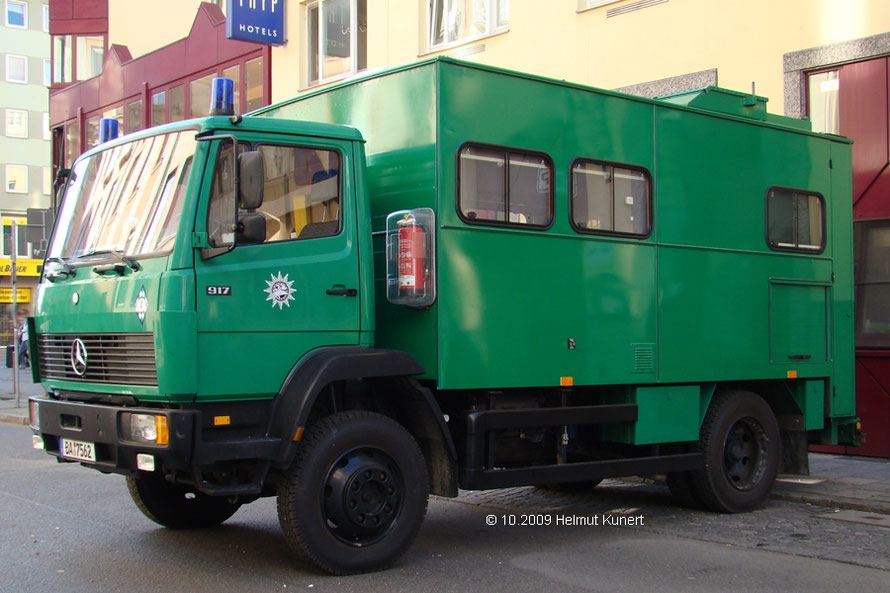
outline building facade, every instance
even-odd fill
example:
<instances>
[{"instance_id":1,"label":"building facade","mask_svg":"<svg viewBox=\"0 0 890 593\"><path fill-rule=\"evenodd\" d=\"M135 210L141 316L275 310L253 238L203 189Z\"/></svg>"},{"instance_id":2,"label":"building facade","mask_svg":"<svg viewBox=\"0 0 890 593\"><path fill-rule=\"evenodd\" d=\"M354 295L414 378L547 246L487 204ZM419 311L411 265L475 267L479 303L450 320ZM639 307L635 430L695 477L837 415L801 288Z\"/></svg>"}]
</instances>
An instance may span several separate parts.
<instances>
[{"instance_id":1,"label":"building facade","mask_svg":"<svg viewBox=\"0 0 890 593\"><path fill-rule=\"evenodd\" d=\"M857 377L859 410L868 441L854 453L890 457L890 3L885 0L752 0L742 3L707 0L555 0L546 3L524 0L230 0L264 11L284 10L283 45L265 46L223 38L226 1L162 0L138 6L127 0L49 0L53 36L51 122L56 167L63 166L96 142L98 121L103 116L119 118L125 131L204 113L210 77L220 74L236 78L241 113L373 70L442 55L653 97L713 85L769 97L768 111L795 117L809 117L815 130L846 135L854 140Z\"/></svg>"},{"instance_id":2,"label":"building facade","mask_svg":"<svg viewBox=\"0 0 890 593\"><path fill-rule=\"evenodd\" d=\"M0 138L0 172L3 176L3 186L0 195L0 224L4 233L0 258L0 344L11 344L14 321L11 284L11 258L15 249L17 259L17 309L30 311L33 290L39 276L40 261L33 258L34 253L26 227L28 209L47 208L50 202L52 179L50 164L50 140L48 102L48 89L50 78L49 22L48 3L37 0L5 0L2 4L4 15L0 30L0 70L0 96L2 100L3 129ZM17 245L13 245L12 221L17 225Z\"/></svg>"}]
</instances>

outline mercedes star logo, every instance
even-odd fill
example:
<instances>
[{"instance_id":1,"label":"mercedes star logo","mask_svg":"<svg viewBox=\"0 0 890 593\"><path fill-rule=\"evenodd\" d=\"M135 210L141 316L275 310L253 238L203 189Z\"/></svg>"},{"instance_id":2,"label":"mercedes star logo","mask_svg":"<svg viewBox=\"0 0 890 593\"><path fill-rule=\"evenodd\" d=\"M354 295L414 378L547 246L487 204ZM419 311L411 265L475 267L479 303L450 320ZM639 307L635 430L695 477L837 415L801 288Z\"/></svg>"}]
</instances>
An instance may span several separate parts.
<instances>
[{"instance_id":1,"label":"mercedes star logo","mask_svg":"<svg viewBox=\"0 0 890 593\"><path fill-rule=\"evenodd\" d=\"M72 345L70 358L71 366L76 375L83 377L85 374L87 369L88 355L87 350L81 339L75 339Z\"/></svg>"}]
</instances>

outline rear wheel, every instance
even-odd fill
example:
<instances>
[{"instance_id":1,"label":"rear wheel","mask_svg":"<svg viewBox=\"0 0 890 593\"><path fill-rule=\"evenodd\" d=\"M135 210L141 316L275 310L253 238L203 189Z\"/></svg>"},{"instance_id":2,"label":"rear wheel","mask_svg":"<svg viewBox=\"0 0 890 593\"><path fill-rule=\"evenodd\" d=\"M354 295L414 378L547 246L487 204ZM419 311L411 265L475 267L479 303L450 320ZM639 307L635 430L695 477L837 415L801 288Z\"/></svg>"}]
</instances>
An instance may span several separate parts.
<instances>
[{"instance_id":1,"label":"rear wheel","mask_svg":"<svg viewBox=\"0 0 890 593\"><path fill-rule=\"evenodd\" d=\"M238 502L232 502L229 498L212 496L200 492L196 489L185 485L171 483L156 474L146 474L127 477L128 490L137 507L151 520L165 527L177 529L211 527L220 524L232 516L242 504Z\"/></svg>"},{"instance_id":2,"label":"rear wheel","mask_svg":"<svg viewBox=\"0 0 890 593\"><path fill-rule=\"evenodd\" d=\"M750 509L765 501L776 478L780 456L780 434L776 418L768 404L754 393L739 391L720 394L714 398L703 422L700 435L700 447L705 456L705 467L692 473L695 492L707 508L722 512L738 512Z\"/></svg>"},{"instance_id":3,"label":"rear wheel","mask_svg":"<svg viewBox=\"0 0 890 593\"><path fill-rule=\"evenodd\" d=\"M322 569L333 574L346 574L383 569L394 563L411 545L419 529L426 511L428 496L428 478L425 462L419 447L405 428L386 416L365 411L352 411L331 415L316 422L302 439L296 460L278 489L278 513L281 526L288 542L297 553Z\"/></svg>"}]
</instances>

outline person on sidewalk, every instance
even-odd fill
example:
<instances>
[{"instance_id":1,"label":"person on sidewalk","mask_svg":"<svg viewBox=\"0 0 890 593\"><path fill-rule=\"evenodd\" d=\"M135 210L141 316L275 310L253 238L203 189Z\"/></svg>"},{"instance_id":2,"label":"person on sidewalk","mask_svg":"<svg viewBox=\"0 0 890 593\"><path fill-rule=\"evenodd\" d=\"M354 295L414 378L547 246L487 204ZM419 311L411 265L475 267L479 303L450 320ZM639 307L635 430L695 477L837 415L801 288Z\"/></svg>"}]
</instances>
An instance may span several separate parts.
<instances>
[{"instance_id":1,"label":"person on sidewalk","mask_svg":"<svg viewBox=\"0 0 890 593\"><path fill-rule=\"evenodd\" d=\"M26 317L24 312L20 311L18 315L20 326L18 330L19 342L19 349L18 358L19 368L29 368L29 356L28 352L29 348L29 337Z\"/></svg>"}]
</instances>

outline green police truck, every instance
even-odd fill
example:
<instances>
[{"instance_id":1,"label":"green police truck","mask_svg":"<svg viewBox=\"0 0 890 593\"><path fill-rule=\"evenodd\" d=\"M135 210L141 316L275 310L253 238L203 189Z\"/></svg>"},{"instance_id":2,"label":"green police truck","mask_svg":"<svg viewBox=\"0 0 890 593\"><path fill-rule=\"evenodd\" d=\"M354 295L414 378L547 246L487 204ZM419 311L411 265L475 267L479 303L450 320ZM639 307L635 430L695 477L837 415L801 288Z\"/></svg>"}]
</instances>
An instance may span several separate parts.
<instances>
[{"instance_id":1,"label":"green police truck","mask_svg":"<svg viewBox=\"0 0 890 593\"><path fill-rule=\"evenodd\" d=\"M846 138L812 133L808 122L767 114L763 97L711 87L657 101L441 58L350 80L244 116L216 116L153 128L99 145L72 164L30 322L33 371L48 393L30 401L34 444L60 460L125 475L133 500L149 518L172 529L216 525L258 497L277 496L280 525L293 548L326 571L340 574L386 568L410 546L426 512L428 493L454 498L460 490L535 485L589 489L608 476L664 474L679 501L723 512L745 511L765 501L778 471L805 471L807 442L854 442L851 150Z\"/></svg>"}]
</instances>

